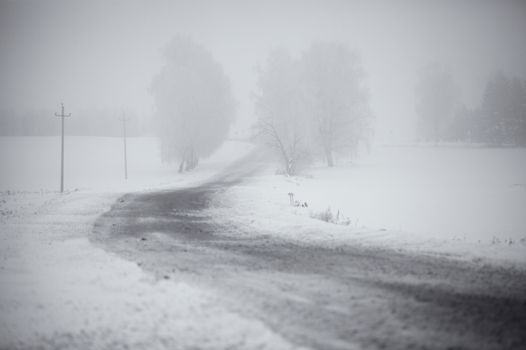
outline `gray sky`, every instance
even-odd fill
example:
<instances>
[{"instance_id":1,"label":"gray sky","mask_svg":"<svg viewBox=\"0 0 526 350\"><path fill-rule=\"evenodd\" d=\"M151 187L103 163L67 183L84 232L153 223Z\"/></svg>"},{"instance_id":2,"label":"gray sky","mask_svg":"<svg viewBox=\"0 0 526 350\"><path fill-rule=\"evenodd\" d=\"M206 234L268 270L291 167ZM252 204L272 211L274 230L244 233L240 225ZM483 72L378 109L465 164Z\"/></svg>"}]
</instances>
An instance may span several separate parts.
<instances>
[{"instance_id":1,"label":"gray sky","mask_svg":"<svg viewBox=\"0 0 526 350\"><path fill-rule=\"evenodd\" d=\"M421 66L431 61L447 65L456 77L468 107L478 104L483 86L490 73L498 70L526 77L526 1L246 1L44 1L0 1L0 108L29 109L55 109L62 100L70 111L89 108L121 109L149 116L154 108L148 89L151 80L162 64L160 50L174 35L187 35L209 48L231 78L234 92L238 101L238 130L250 125L253 113L251 95L255 85L255 65L263 63L270 48L284 46L297 55L316 40L341 41L360 51L370 88L372 108L376 116L377 132L381 137L388 135L398 142L399 136L410 135L415 115L413 97L416 74Z\"/></svg>"}]
</instances>

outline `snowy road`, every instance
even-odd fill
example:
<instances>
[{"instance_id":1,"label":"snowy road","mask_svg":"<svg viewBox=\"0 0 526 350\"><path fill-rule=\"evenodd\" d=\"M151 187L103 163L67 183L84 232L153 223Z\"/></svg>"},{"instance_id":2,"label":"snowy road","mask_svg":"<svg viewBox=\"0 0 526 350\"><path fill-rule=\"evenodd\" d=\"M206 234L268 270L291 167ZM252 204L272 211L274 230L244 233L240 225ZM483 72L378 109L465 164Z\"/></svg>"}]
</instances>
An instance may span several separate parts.
<instances>
[{"instance_id":1,"label":"snowy road","mask_svg":"<svg viewBox=\"0 0 526 350\"><path fill-rule=\"evenodd\" d=\"M380 348L396 349L427 348L517 349L526 347L526 274L524 270L400 252L387 249L346 246L331 248L293 242L254 232L248 232L245 239L221 234L240 227L227 227L214 221L206 212L213 198L257 169L256 162L253 167L233 167L212 181L194 188L124 195L105 215L98 219L92 239L107 249L135 262L145 270L160 279L181 281L215 290L223 306L247 319L257 319L294 346L319 349Z\"/></svg>"}]
</instances>

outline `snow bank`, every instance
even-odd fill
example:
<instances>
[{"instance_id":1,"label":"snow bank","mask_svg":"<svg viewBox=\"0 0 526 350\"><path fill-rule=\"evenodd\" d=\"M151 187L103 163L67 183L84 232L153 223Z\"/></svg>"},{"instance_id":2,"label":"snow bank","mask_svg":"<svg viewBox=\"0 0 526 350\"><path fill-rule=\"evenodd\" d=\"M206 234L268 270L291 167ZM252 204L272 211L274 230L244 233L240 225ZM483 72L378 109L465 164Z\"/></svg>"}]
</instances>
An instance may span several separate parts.
<instances>
[{"instance_id":1,"label":"snow bank","mask_svg":"<svg viewBox=\"0 0 526 350\"><path fill-rule=\"evenodd\" d=\"M227 349L288 349L292 346L258 320L246 318L230 310L213 291L174 280L158 280L146 274L136 265L90 244L88 239L94 220L111 206L121 192L130 188L140 189L139 183L118 187L112 191L96 189L66 191L63 195L50 191L0 191L0 349L56 349L60 348L79 349L189 349ZM191 176L169 174L170 186L187 186L218 172L235 159L247 152L250 148L238 143L229 143ZM40 185L47 181L45 176L37 181L29 177L3 179L2 185ZM28 171L37 165L25 160L18 162L14 156L9 164ZM84 173L70 180L85 183L91 179ZM145 181L146 189L160 183ZM22 140L26 142L48 142L44 140ZM94 142L98 144L100 140L78 140L84 142ZM95 179L90 185L102 185ZM93 164L101 162L86 159ZM103 187L108 185L104 176Z\"/></svg>"},{"instance_id":2,"label":"snow bank","mask_svg":"<svg viewBox=\"0 0 526 350\"><path fill-rule=\"evenodd\" d=\"M244 232L257 232L261 226L269 234L277 234L284 237L321 242L368 244L468 258L520 262L526 262L526 158L526 149L448 148L435 148L388 147L375 150L372 154L361 157L352 163L342 164L331 170L321 166L312 169L306 176L292 177L275 176L271 170L266 174L231 189L222 200L227 209L214 209L215 214L219 221L229 217L245 226ZM350 220L349 227L330 224L310 218L330 207L335 216L339 211L341 223L347 216ZM289 206L289 192L294 193L295 200L308 203L308 208Z\"/></svg>"},{"instance_id":3,"label":"snow bank","mask_svg":"<svg viewBox=\"0 0 526 350\"><path fill-rule=\"evenodd\" d=\"M113 203L114 195L76 192L61 196L45 195L45 205L33 208L36 212L22 212L3 223L0 249L2 258L0 278L0 348L94 348L98 349L135 348L159 349L170 348L289 348L288 344L258 321L247 319L226 309L211 291L174 281L163 280L157 281L144 274L140 268L91 245L87 239L93 220ZM33 195L26 195L24 200L33 201Z\"/></svg>"}]
</instances>

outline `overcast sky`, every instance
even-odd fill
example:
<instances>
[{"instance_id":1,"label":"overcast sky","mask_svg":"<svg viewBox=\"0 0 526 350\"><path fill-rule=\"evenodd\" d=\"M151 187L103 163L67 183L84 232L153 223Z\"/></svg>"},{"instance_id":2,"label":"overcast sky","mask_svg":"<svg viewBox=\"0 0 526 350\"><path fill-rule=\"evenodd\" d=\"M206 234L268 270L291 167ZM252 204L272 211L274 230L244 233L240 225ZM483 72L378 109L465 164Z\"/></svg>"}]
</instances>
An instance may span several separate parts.
<instances>
[{"instance_id":1,"label":"overcast sky","mask_svg":"<svg viewBox=\"0 0 526 350\"><path fill-rule=\"evenodd\" d=\"M413 100L416 75L420 67L431 61L449 66L461 88L464 100L469 107L478 104L484 83L492 71L499 70L526 78L526 1L243 1L22 1L0 0L0 108L25 109L56 109L62 100L70 112L81 109L96 108L121 109L150 116L155 108L148 90L152 78L160 69L162 62L160 50L174 35L185 35L208 47L230 77L238 104L238 130L249 125L253 115L251 95L256 81L255 67L263 62L270 48L282 46L297 56L314 41L340 41L359 51L366 73L379 135L396 138L409 135L415 117Z\"/></svg>"}]
</instances>

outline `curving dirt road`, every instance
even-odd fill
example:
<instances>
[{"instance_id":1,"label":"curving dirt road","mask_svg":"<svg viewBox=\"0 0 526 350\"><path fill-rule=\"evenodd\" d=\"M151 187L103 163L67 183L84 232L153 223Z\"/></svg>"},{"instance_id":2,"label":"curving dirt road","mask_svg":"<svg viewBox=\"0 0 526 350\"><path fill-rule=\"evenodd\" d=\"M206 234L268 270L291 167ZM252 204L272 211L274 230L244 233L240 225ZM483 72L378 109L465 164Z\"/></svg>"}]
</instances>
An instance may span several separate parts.
<instances>
[{"instance_id":1,"label":"curving dirt road","mask_svg":"<svg viewBox=\"0 0 526 350\"><path fill-rule=\"evenodd\" d=\"M135 262L159 278L182 280L214 289L228 308L247 317L259 319L295 346L318 349L464 349L526 349L526 272L522 270L455 261L442 258L408 254L382 249L347 246L335 249L289 242L252 232L249 239L231 238L221 234L233 228L219 225L204 213L212 197L221 195L223 190L247 177L262 164L257 162L240 162L212 181L193 188L126 195L96 222L92 239L106 248Z\"/></svg>"}]
</instances>

